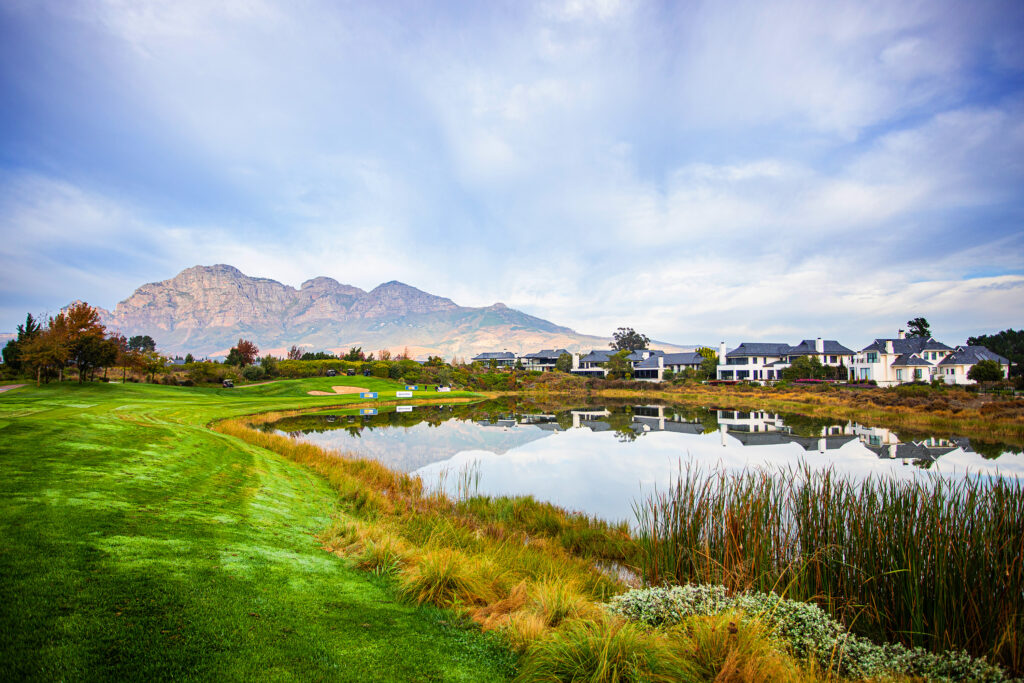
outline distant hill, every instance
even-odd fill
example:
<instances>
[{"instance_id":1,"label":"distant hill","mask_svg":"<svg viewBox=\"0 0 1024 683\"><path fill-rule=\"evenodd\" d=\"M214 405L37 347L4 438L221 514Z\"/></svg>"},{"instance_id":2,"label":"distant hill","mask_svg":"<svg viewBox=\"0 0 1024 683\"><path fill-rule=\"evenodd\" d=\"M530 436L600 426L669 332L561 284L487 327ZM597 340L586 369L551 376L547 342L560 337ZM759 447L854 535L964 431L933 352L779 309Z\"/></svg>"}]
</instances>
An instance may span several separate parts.
<instances>
[{"instance_id":1,"label":"distant hill","mask_svg":"<svg viewBox=\"0 0 1024 683\"><path fill-rule=\"evenodd\" d=\"M242 337L254 341L263 352L281 353L293 344L311 350L345 351L357 345L367 353L387 349L398 353L407 347L414 358L436 353L450 360L454 356L467 359L481 352L507 350L520 353L563 347L573 351L606 348L610 339L586 335L499 304L481 308L465 307L397 281L386 282L368 292L323 276L308 280L297 289L270 279L251 277L228 265L190 267L169 280L143 285L111 311L101 311L106 325L128 336L146 334L153 336L162 352L197 355L222 355ZM660 344L655 348L681 348Z\"/></svg>"}]
</instances>

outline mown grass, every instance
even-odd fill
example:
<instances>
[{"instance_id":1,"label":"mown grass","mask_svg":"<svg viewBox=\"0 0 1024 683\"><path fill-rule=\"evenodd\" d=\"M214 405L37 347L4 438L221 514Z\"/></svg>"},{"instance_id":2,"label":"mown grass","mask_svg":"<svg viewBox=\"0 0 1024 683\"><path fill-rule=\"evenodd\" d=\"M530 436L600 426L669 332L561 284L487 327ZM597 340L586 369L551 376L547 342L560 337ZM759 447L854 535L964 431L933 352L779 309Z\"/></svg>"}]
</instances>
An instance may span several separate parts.
<instances>
[{"instance_id":1,"label":"mown grass","mask_svg":"<svg viewBox=\"0 0 1024 683\"><path fill-rule=\"evenodd\" d=\"M709 472L687 467L671 488L638 505L640 563L646 579L655 584L664 582L721 584L735 590L777 591L797 600L815 600L858 632L881 641L892 641L939 651L960 648L1020 673L1024 662L1024 484L1014 479L988 478L901 480L882 477L859 482L833 472L801 468L775 471Z\"/></svg>"},{"instance_id":2,"label":"mown grass","mask_svg":"<svg viewBox=\"0 0 1024 683\"><path fill-rule=\"evenodd\" d=\"M262 386L239 392L139 385L68 385L19 388L0 397L0 680L152 680L185 679L248 680L504 680L513 673L512 657L492 640L457 625L450 615L431 606L418 607L398 598L391 583L323 551L315 535L331 524L341 505L338 492L316 473L268 451L205 429L211 417L320 403L297 386L301 401L284 402Z\"/></svg>"}]
</instances>

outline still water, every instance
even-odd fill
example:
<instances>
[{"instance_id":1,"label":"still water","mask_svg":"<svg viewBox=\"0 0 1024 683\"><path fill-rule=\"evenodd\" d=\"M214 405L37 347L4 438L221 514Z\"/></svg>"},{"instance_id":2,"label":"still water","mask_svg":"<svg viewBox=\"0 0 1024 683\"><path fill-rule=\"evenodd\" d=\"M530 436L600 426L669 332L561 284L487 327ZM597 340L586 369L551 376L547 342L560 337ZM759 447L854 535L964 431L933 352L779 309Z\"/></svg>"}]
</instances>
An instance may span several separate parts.
<instances>
[{"instance_id":1,"label":"still water","mask_svg":"<svg viewBox=\"0 0 1024 683\"><path fill-rule=\"evenodd\" d=\"M1016 449L949 435L914 434L840 421L758 411L751 412L659 405L606 404L552 407L502 401L467 405L382 408L377 415L360 415L347 411L286 418L265 428L320 446L377 460L391 467L420 475L427 486L440 486L456 496L470 484L472 493L491 495L527 495L614 521L634 519L633 504L657 489L664 490L687 462L708 470L807 465L861 478L873 474L905 478L931 476L1024 476L1024 456Z\"/></svg>"}]
</instances>

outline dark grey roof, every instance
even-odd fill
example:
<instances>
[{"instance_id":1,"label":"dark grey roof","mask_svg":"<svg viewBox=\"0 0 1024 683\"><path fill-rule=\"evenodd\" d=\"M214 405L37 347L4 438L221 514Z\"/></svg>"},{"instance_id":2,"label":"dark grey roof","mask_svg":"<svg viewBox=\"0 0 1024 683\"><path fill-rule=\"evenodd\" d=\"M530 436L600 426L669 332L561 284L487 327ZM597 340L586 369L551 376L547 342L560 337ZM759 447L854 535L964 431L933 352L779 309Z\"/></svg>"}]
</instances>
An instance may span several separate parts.
<instances>
[{"instance_id":1,"label":"dark grey roof","mask_svg":"<svg viewBox=\"0 0 1024 683\"><path fill-rule=\"evenodd\" d=\"M876 339L868 346L861 351L874 351L885 352L886 341L892 341L895 354L901 354L920 353L926 350L930 351L941 350L950 351L952 348L940 342L931 337L926 338L918 337L910 337L903 339Z\"/></svg>"},{"instance_id":2,"label":"dark grey roof","mask_svg":"<svg viewBox=\"0 0 1024 683\"><path fill-rule=\"evenodd\" d=\"M704 358L699 354L694 352L680 353L665 353L658 351L653 351L651 356L644 360L638 362L633 366L637 369L654 369L658 368L658 357L664 358L664 366L677 365L700 365Z\"/></svg>"},{"instance_id":3,"label":"dark grey roof","mask_svg":"<svg viewBox=\"0 0 1024 683\"><path fill-rule=\"evenodd\" d=\"M740 344L737 348L727 352L726 357L766 356L779 356L787 354L791 346L786 343L745 343Z\"/></svg>"},{"instance_id":4,"label":"dark grey roof","mask_svg":"<svg viewBox=\"0 0 1024 683\"><path fill-rule=\"evenodd\" d=\"M837 340L823 340L824 355L853 355L854 351L842 345ZM802 340L798 345L791 347L788 351L788 355L808 355L817 354L815 346L815 340Z\"/></svg>"},{"instance_id":5,"label":"dark grey roof","mask_svg":"<svg viewBox=\"0 0 1024 683\"><path fill-rule=\"evenodd\" d=\"M931 363L923 359L916 354L912 353L908 353L899 356L892 364L892 366L921 366L932 367Z\"/></svg>"},{"instance_id":6,"label":"dark grey roof","mask_svg":"<svg viewBox=\"0 0 1024 683\"><path fill-rule=\"evenodd\" d=\"M473 361L482 360L515 360L515 355L510 352L486 352L480 354L472 359Z\"/></svg>"},{"instance_id":7,"label":"dark grey roof","mask_svg":"<svg viewBox=\"0 0 1024 683\"><path fill-rule=\"evenodd\" d=\"M569 353L566 349L545 349L538 352L525 355L523 358L538 359L553 359L557 360L562 354Z\"/></svg>"},{"instance_id":8,"label":"dark grey roof","mask_svg":"<svg viewBox=\"0 0 1024 683\"><path fill-rule=\"evenodd\" d=\"M973 365L982 360L995 360L1004 365L1010 365L1009 360L1002 356L993 352L982 346L958 346L954 352L941 361L938 365Z\"/></svg>"},{"instance_id":9,"label":"dark grey roof","mask_svg":"<svg viewBox=\"0 0 1024 683\"><path fill-rule=\"evenodd\" d=\"M580 359L580 362L606 362L613 352L609 350L604 350L596 349L598 350L593 350L588 354L584 356Z\"/></svg>"}]
</instances>

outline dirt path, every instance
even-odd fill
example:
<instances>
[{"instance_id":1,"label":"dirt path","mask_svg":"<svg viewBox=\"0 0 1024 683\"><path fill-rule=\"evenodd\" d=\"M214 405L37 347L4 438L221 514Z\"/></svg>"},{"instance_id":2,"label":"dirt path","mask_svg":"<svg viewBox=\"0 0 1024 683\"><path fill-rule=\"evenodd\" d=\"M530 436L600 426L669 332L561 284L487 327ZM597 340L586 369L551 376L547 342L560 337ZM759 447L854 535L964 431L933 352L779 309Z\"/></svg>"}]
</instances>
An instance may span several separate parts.
<instances>
[{"instance_id":1,"label":"dirt path","mask_svg":"<svg viewBox=\"0 0 1024 683\"><path fill-rule=\"evenodd\" d=\"M12 385L6 385L0 386L0 393L10 390L26 386L25 384L14 384Z\"/></svg>"}]
</instances>

